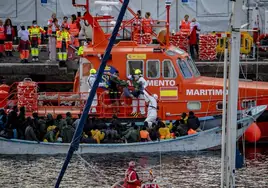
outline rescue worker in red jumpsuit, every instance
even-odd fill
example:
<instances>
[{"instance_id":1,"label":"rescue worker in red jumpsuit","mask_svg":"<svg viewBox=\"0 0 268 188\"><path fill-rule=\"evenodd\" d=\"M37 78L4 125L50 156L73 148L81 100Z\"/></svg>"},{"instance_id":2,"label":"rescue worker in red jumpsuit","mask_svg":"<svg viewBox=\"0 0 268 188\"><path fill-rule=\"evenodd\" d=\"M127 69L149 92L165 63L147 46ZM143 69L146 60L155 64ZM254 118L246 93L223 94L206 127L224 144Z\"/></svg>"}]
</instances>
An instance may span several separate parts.
<instances>
[{"instance_id":1,"label":"rescue worker in red jumpsuit","mask_svg":"<svg viewBox=\"0 0 268 188\"><path fill-rule=\"evenodd\" d=\"M142 25L143 33L147 34L145 33L152 34L153 32L153 27L152 29L153 23L153 19L151 18L151 14L150 12L146 12L145 17L146 18L142 19Z\"/></svg>"},{"instance_id":2,"label":"rescue worker in red jumpsuit","mask_svg":"<svg viewBox=\"0 0 268 188\"><path fill-rule=\"evenodd\" d=\"M134 161L130 161L132 162L129 162L129 167L126 171L125 174L125 178L123 187L128 188L139 188L141 185L141 181L140 181L138 176L135 170L135 167L136 165Z\"/></svg>"},{"instance_id":3,"label":"rescue worker in red jumpsuit","mask_svg":"<svg viewBox=\"0 0 268 188\"><path fill-rule=\"evenodd\" d=\"M138 35L140 35L142 30L141 27L141 23L142 19L141 14L141 10L138 10L136 14L137 14L136 17L136 18L133 23L133 28L132 37L135 41L135 36Z\"/></svg>"},{"instance_id":4,"label":"rescue worker in red jumpsuit","mask_svg":"<svg viewBox=\"0 0 268 188\"><path fill-rule=\"evenodd\" d=\"M4 47L5 35L5 31L3 23L3 22L0 18L0 58L3 57Z\"/></svg>"}]
</instances>

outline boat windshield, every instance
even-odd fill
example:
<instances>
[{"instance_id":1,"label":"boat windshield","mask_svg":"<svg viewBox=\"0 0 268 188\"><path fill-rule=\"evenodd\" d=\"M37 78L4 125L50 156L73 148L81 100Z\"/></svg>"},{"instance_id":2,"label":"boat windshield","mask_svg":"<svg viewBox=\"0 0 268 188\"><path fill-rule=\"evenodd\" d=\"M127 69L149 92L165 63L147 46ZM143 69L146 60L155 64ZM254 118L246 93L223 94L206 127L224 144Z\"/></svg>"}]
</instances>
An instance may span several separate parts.
<instances>
[{"instance_id":1,"label":"boat windshield","mask_svg":"<svg viewBox=\"0 0 268 188\"><path fill-rule=\"evenodd\" d=\"M199 77L200 75L200 73L195 64L191 57L187 57L187 61L190 68L191 68L192 72L193 73L195 77Z\"/></svg>"},{"instance_id":2,"label":"boat windshield","mask_svg":"<svg viewBox=\"0 0 268 188\"><path fill-rule=\"evenodd\" d=\"M192 78L192 74L188 66L187 65L186 61L184 60L178 59L177 62L177 64L180 70L184 77L185 78Z\"/></svg>"}]
</instances>

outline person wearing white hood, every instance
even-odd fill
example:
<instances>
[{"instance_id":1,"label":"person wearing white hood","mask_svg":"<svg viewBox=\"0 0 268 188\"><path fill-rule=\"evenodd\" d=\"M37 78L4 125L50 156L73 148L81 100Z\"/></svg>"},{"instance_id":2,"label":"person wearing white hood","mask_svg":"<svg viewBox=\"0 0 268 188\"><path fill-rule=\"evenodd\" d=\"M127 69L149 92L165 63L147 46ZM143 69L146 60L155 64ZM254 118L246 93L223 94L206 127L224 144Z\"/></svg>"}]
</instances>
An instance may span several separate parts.
<instances>
[{"instance_id":1,"label":"person wearing white hood","mask_svg":"<svg viewBox=\"0 0 268 188\"><path fill-rule=\"evenodd\" d=\"M90 69L90 74L87 81L89 88L88 92L90 93L94 84L94 83L96 80L96 76L97 72L96 69ZM98 104L98 98L97 93L96 93L93 99L90 111L92 113L97 113L96 107ZM103 83L99 83L99 87L103 87L106 85Z\"/></svg>"},{"instance_id":2,"label":"person wearing white hood","mask_svg":"<svg viewBox=\"0 0 268 188\"><path fill-rule=\"evenodd\" d=\"M157 104L158 96L155 94L154 93L151 97L145 90L144 92L145 100L148 104L149 102L148 107L147 117L144 121L148 123L149 128L151 128L153 123L155 123L157 118Z\"/></svg>"}]
</instances>

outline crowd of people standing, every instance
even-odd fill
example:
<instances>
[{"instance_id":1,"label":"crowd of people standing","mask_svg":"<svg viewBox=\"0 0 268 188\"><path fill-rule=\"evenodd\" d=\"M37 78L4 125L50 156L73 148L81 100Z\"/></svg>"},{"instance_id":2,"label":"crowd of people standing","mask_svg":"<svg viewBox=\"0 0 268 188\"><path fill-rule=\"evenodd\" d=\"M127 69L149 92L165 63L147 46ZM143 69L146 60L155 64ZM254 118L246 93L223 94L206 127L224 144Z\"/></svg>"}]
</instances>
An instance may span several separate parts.
<instances>
[{"instance_id":1,"label":"crowd of people standing","mask_svg":"<svg viewBox=\"0 0 268 188\"><path fill-rule=\"evenodd\" d=\"M82 42L88 42L92 40L92 28L87 21L81 21L75 14L71 15L71 21L69 21L67 16L64 16L62 21L57 18L55 13L53 13L47 24L45 28L40 27L37 23L37 19L32 21L32 25L27 27L22 23L17 28L12 25L12 21L9 18L4 21L0 19L0 58L13 56L12 50L14 50L13 43L17 38L19 41L18 50L20 53L20 58L22 63L27 63L31 54L33 62L39 61L39 49L41 42L45 41L40 39L48 38L49 61L54 62L57 60L59 61L60 65L64 66L68 58L73 58L75 52L79 47ZM70 44L73 48L68 48ZM18 31L16 34L16 29Z\"/></svg>"}]
</instances>

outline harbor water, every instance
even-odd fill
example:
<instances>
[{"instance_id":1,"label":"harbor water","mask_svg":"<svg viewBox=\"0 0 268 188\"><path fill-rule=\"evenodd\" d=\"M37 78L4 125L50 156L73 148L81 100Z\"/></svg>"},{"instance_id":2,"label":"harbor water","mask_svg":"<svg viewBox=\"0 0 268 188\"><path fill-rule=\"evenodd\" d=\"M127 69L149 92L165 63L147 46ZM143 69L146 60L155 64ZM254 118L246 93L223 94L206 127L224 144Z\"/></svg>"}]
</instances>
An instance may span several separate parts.
<instances>
[{"instance_id":1,"label":"harbor water","mask_svg":"<svg viewBox=\"0 0 268 188\"><path fill-rule=\"evenodd\" d=\"M196 152L187 154L183 153L168 153L140 154L86 155L74 155L65 175L62 182L61 187L68 188L104 188L109 187L124 177L125 170L129 161L134 159L138 164L137 171L146 174L151 168L157 180L164 187L170 187L177 188L181 187L185 188L220 187L220 151L209 151L207 152ZM14 156L0 155L0 187L7 188L49 188L54 186L56 180L65 158L65 155L53 156L34 156L30 155L20 156ZM268 187L268 147L256 147L247 147L245 152L246 162L246 166L236 171L236 179L237 187L253 188L262 187Z\"/></svg>"}]
</instances>

